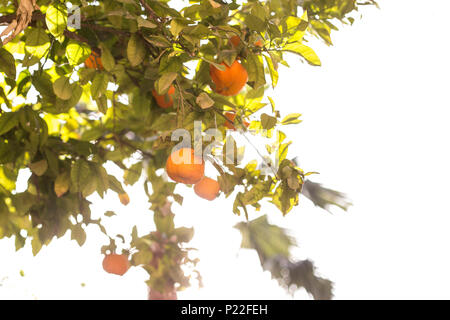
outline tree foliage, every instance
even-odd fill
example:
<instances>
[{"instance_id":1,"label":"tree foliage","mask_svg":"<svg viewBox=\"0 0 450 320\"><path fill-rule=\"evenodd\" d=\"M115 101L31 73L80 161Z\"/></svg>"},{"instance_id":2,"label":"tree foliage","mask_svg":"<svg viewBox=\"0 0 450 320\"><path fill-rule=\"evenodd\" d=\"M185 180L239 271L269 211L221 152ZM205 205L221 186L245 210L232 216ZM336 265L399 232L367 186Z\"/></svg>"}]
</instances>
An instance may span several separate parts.
<instances>
[{"instance_id":1,"label":"tree foliage","mask_svg":"<svg viewBox=\"0 0 450 320\"><path fill-rule=\"evenodd\" d=\"M358 3L354 0L284 0L248 1L194 0L187 2L145 0L70 1L79 11L70 11L64 1L0 0L0 24L8 24L0 54L0 238L15 237L17 250L24 246L26 239L30 237L34 255L45 245L69 232L81 246L87 238L84 229L88 224L97 224L103 232L107 233L100 220L91 219L89 196L96 192L102 199L108 191L117 193L124 204L129 200L124 186L142 181L158 231L140 237L133 228L131 248L132 263L149 271L149 285L162 291L171 286L182 288L189 286L189 275L183 273L181 266L186 263L195 265L184 246L193 236L193 230L174 226L171 202L182 203L183 196L176 192L176 183L168 180L162 169L172 149L179 142L169 139L174 129L185 128L196 138L195 121L201 121L201 130L218 129L224 136L216 140L208 158L218 171L220 187L225 196L235 198L229 210L238 215L258 214L264 202L269 202L285 215L296 205L308 174L287 158L290 141L279 128L300 123L300 114L285 115L264 92L269 86L277 87L279 66L288 66L284 55L297 54L300 60L319 67L322 62L308 43L309 37L318 36L327 44L332 44L331 35L339 23L352 24L359 6L375 2ZM210 65L222 70L222 62L230 66L237 58L248 72L247 87L239 94L228 98L216 93L209 73ZM235 153L229 154L226 147L237 143L225 133L227 121L247 137L250 147L252 135L267 138L266 152L277 159L277 164L263 157L244 163L237 163L245 146L238 146ZM175 87L172 108L159 108L153 94L163 95ZM31 170L27 190L16 192L17 179L24 170ZM123 171L123 177L114 176L104 166L112 163ZM116 243L112 240L101 251L115 251ZM237 115L232 122L223 115L230 110ZM80 28L70 24L79 12ZM230 38L238 36L238 45L230 44ZM86 61L89 57L93 61L90 67ZM315 297L324 298L311 289Z\"/></svg>"}]
</instances>

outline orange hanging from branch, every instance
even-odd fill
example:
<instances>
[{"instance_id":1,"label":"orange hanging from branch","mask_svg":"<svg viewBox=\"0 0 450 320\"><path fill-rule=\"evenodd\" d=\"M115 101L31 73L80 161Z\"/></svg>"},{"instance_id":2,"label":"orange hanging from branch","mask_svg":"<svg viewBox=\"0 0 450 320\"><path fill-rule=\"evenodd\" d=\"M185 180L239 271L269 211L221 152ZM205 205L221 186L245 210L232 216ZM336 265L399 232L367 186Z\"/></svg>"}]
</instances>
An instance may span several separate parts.
<instances>
[{"instance_id":1,"label":"orange hanging from branch","mask_svg":"<svg viewBox=\"0 0 450 320\"><path fill-rule=\"evenodd\" d=\"M167 160L166 165L166 171L169 177L173 180L177 182L188 184L195 184L203 178L205 166L202 158L195 155L194 149L190 148L182 148L172 153Z\"/></svg>"},{"instance_id":2,"label":"orange hanging from branch","mask_svg":"<svg viewBox=\"0 0 450 320\"><path fill-rule=\"evenodd\" d=\"M92 51L90 56L86 59L84 63L87 68L94 69L102 70L104 69L100 55L100 54L95 51Z\"/></svg>"},{"instance_id":3,"label":"orange hanging from branch","mask_svg":"<svg viewBox=\"0 0 450 320\"><path fill-rule=\"evenodd\" d=\"M220 193L220 187L219 183L215 180L207 177L205 177L197 183L195 184L194 189L195 193L200 197L205 199L211 201L217 198L217 197Z\"/></svg>"},{"instance_id":4,"label":"orange hanging from branch","mask_svg":"<svg viewBox=\"0 0 450 320\"><path fill-rule=\"evenodd\" d=\"M234 47L238 47L241 41L239 36L235 35L233 36L229 39L229 40L232 46Z\"/></svg>"},{"instance_id":5,"label":"orange hanging from branch","mask_svg":"<svg viewBox=\"0 0 450 320\"><path fill-rule=\"evenodd\" d=\"M159 107L164 108L168 108L172 107L174 102L173 97L175 93L175 88L172 84L169 88L167 93L163 95L159 95L154 88L152 91L152 94L156 101Z\"/></svg>"},{"instance_id":6,"label":"orange hanging from branch","mask_svg":"<svg viewBox=\"0 0 450 320\"><path fill-rule=\"evenodd\" d=\"M238 94L246 84L248 79L248 75L247 71L241 64L238 60L235 60L231 66L226 65L224 62L220 64L225 67L225 70L220 70L213 65L210 65L210 73L211 79L215 86L213 90L218 93L225 96L232 96Z\"/></svg>"},{"instance_id":7,"label":"orange hanging from branch","mask_svg":"<svg viewBox=\"0 0 450 320\"><path fill-rule=\"evenodd\" d=\"M104 257L102 265L104 270L109 273L119 275L121 276L125 274L129 268L129 263L128 258L126 255L120 254L122 255L116 254L109 254Z\"/></svg>"}]
</instances>

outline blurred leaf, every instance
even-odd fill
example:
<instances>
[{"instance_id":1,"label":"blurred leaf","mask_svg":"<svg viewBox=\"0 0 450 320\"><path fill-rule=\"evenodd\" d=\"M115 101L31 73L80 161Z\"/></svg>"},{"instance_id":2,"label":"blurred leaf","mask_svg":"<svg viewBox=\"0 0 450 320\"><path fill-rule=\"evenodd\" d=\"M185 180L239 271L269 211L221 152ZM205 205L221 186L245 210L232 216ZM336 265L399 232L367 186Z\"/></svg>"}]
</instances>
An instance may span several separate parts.
<instances>
[{"instance_id":1,"label":"blurred leaf","mask_svg":"<svg viewBox=\"0 0 450 320\"><path fill-rule=\"evenodd\" d=\"M66 100L70 99L72 95L72 90L71 85L69 81L69 78L63 77L58 78L53 84L54 93L61 99Z\"/></svg>"},{"instance_id":2,"label":"blurred leaf","mask_svg":"<svg viewBox=\"0 0 450 320\"><path fill-rule=\"evenodd\" d=\"M48 164L46 160L44 159L30 164L29 166L31 171L38 176L41 176L46 172L48 168Z\"/></svg>"},{"instance_id":3,"label":"blurred leaf","mask_svg":"<svg viewBox=\"0 0 450 320\"><path fill-rule=\"evenodd\" d=\"M349 199L343 193L330 189L324 187L320 184L307 180L304 184L303 195L308 198L317 206L328 211L330 210L331 206L336 206L346 211L352 205Z\"/></svg>"},{"instance_id":4,"label":"blurred leaf","mask_svg":"<svg viewBox=\"0 0 450 320\"><path fill-rule=\"evenodd\" d=\"M79 246L83 246L86 240L86 233L81 224L76 224L71 227L71 238L72 240L76 240L79 245Z\"/></svg>"},{"instance_id":5,"label":"blurred leaf","mask_svg":"<svg viewBox=\"0 0 450 320\"><path fill-rule=\"evenodd\" d=\"M78 65L82 63L90 56L91 52L91 51L90 47L83 43L81 44L73 40L70 40L66 48L66 56L70 64L74 66Z\"/></svg>"},{"instance_id":6,"label":"blurred leaf","mask_svg":"<svg viewBox=\"0 0 450 320\"><path fill-rule=\"evenodd\" d=\"M5 73L9 78L15 79L16 75L16 69L14 56L4 48L0 48L0 71Z\"/></svg>"},{"instance_id":7,"label":"blurred leaf","mask_svg":"<svg viewBox=\"0 0 450 320\"><path fill-rule=\"evenodd\" d=\"M55 193L59 198L69 190L70 182L70 176L68 172L64 172L60 174L59 174L56 179L55 181L54 188Z\"/></svg>"},{"instance_id":8,"label":"blurred leaf","mask_svg":"<svg viewBox=\"0 0 450 320\"><path fill-rule=\"evenodd\" d=\"M56 37L61 36L66 28L67 24L67 8L64 4L60 3L58 4L52 4L47 8L46 13L46 22L47 28L52 35Z\"/></svg>"},{"instance_id":9,"label":"blurred leaf","mask_svg":"<svg viewBox=\"0 0 450 320\"><path fill-rule=\"evenodd\" d=\"M138 65L144 60L146 53L145 45L141 37L137 34L133 34L130 39L128 43L127 51L127 55L128 59L133 67Z\"/></svg>"}]
</instances>

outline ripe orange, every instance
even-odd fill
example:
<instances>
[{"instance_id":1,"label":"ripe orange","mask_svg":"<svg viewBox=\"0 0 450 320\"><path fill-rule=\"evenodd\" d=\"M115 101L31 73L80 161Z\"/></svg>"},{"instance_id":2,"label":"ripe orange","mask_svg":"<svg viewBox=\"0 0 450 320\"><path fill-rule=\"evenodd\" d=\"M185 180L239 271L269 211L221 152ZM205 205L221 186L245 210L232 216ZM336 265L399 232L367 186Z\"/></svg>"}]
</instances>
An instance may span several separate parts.
<instances>
[{"instance_id":1,"label":"ripe orange","mask_svg":"<svg viewBox=\"0 0 450 320\"><path fill-rule=\"evenodd\" d=\"M233 122L235 121L236 114L232 112L227 112L224 114L226 118ZM232 130L236 130L236 128L231 122L227 121L226 121L224 125L227 128ZM244 124L246 128L247 126L248 128L249 124L247 121L243 121L243 125Z\"/></svg>"},{"instance_id":2,"label":"ripe orange","mask_svg":"<svg viewBox=\"0 0 450 320\"><path fill-rule=\"evenodd\" d=\"M229 40L232 46L236 47L239 46L240 42L241 41L239 36L235 35L233 36L232 36Z\"/></svg>"},{"instance_id":3,"label":"ripe orange","mask_svg":"<svg viewBox=\"0 0 450 320\"><path fill-rule=\"evenodd\" d=\"M214 91L222 95L227 96L232 96L238 94L246 84L248 77L247 71L241 64L238 60L235 60L231 66L227 66L224 62L221 65L225 66L226 70L222 71L210 64L210 75L213 82L215 86Z\"/></svg>"},{"instance_id":4,"label":"ripe orange","mask_svg":"<svg viewBox=\"0 0 450 320\"><path fill-rule=\"evenodd\" d=\"M126 206L127 205L129 204L130 200L129 195L126 193L121 193L123 194L119 194L119 199L122 204Z\"/></svg>"},{"instance_id":5,"label":"ripe orange","mask_svg":"<svg viewBox=\"0 0 450 320\"><path fill-rule=\"evenodd\" d=\"M166 171L169 177L173 180L177 182L188 184L195 184L203 178L205 166L202 158L199 157L194 154L194 149L190 148L182 148L172 153L167 160L166 165Z\"/></svg>"},{"instance_id":6,"label":"ripe orange","mask_svg":"<svg viewBox=\"0 0 450 320\"><path fill-rule=\"evenodd\" d=\"M102 70L104 69L102 63L101 59L100 54L95 51L92 51L90 56L85 60L85 66L88 68Z\"/></svg>"},{"instance_id":7,"label":"ripe orange","mask_svg":"<svg viewBox=\"0 0 450 320\"><path fill-rule=\"evenodd\" d=\"M129 263L128 258L126 255L120 254L122 255L116 254L109 254L105 256L105 257L102 264L103 267L106 272L122 276L126 273L129 268Z\"/></svg>"},{"instance_id":8,"label":"ripe orange","mask_svg":"<svg viewBox=\"0 0 450 320\"><path fill-rule=\"evenodd\" d=\"M172 85L171 85L167 93L163 95L159 95L153 88L152 93L159 107L164 108L168 108L172 107L174 102L173 100L173 96L175 92L175 87Z\"/></svg>"},{"instance_id":9,"label":"ripe orange","mask_svg":"<svg viewBox=\"0 0 450 320\"><path fill-rule=\"evenodd\" d=\"M215 180L207 177L205 177L197 183L195 184L194 189L195 193L200 197L210 201L214 200L219 195L220 191L220 187L219 183Z\"/></svg>"}]
</instances>

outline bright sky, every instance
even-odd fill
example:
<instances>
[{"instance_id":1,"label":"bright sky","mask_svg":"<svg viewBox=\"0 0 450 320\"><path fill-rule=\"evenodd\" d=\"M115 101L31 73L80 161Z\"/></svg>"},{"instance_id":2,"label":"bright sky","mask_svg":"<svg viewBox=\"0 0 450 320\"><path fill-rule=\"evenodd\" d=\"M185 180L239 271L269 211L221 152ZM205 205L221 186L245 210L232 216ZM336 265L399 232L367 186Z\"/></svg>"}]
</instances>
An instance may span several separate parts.
<instances>
[{"instance_id":1,"label":"bright sky","mask_svg":"<svg viewBox=\"0 0 450 320\"><path fill-rule=\"evenodd\" d=\"M263 211L275 222L290 229L300 245L295 251L296 258L309 258L316 262L319 274L335 282L335 298L340 299L450 298L448 291L450 285L448 245L450 241L449 225L448 190L450 154L448 148L450 105L448 82L450 48L446 40L447 22L450 2L446 0L428 0L426 7L418 0L380 0L381 10L363 10L363 20L334 34L334 48L312 42L323 63L322 68L313 68L292 57L290 69L282 68L279 85L273 95L282 113L301 112L304 122L286 133L295 138L290 157L298 156L303 169L322 173L314 179L349 194L355 205L348 213L337 211L333 215L314 208L306 199L285 218L268 204ZM67 236L43 249L36 258L32 258L30 245L15 254L13 240L0 240L0 299L20 298L33 299L146 299L145 271L133 267L123 278L107 274L102 269L99 241L108 242L93 226L86 244L82 249ZM199 267L204 279L204 289L194 287L178 294L180 299L291 299L261 267L254 251L239 250L240 235L232 226L243 219L232 214L232 203L222 198L214 202L201 201L187 188L179 191L186 196L183 208L174 206L177 225L193 225L197 231L191 246L199 248ZM118 217L108 218L108 231L127 234L135 222L142 233L153 229L152 216L147 209L146 197L139 187L128 189L132 199L128 207L121 206L115 195L104 201L95 201L92 211L100 213L112 209L120 213ZM310 298L303 290L294 295L298 299Z\"/></svg>"}]
</instances>

